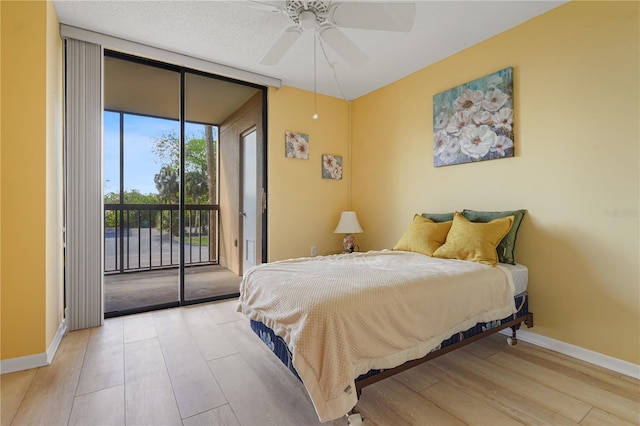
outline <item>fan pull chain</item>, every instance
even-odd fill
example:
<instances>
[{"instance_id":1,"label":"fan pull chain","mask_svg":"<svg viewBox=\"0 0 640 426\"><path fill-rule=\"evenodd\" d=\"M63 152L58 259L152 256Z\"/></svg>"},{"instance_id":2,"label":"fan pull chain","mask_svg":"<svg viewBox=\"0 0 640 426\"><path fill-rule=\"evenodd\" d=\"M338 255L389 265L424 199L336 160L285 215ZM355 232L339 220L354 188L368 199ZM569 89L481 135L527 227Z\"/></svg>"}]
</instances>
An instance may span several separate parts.
<instances>
[{"instance_id":1,"label":"fan pull chain","mask_svg":"<svg viewBox=\"0 0 640 426\"><path fill-rule=\"evenodd\" d=\"M330 61L325 49L324 42L323 44L322 38L319 38L319 41L321 49L326 60L328 64L331 68L333 73L334 79L339 90L342 98L344 100L346 100L344 93L337 77L336 69L335 68L335 64Z\"/></svg>"},{"instance_id":2,"label":"fan pull chain","mask_svg":"<svg viewBox=\"0 0 640 426\"><path fill-rule=\"evenodd\" d=\"M314 113L312 117L314 120L318 120L317 107L317 64L316 45L318 41L318 35L317 31L318 30L314 31L314 42L313 46L314 62Z\"/></svg>"}]
</instances>

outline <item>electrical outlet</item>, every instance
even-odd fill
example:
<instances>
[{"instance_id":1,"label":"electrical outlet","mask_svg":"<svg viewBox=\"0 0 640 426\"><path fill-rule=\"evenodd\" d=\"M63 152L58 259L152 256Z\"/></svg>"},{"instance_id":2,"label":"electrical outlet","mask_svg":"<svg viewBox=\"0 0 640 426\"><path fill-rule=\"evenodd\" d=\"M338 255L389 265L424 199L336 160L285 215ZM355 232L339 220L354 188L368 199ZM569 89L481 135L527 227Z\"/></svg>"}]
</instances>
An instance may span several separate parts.
<instances>
[{"instance_id":1,"label":"electrical outlet","mask_svg":"<svg viewBox=\"0 0 640 426\"><path fill-rule=\"evenodd\" d=\"M316 256L317 252L316 250L316 246L311 246L310 253L311 251L311 257Z\"/></svg>"}]
</instances>

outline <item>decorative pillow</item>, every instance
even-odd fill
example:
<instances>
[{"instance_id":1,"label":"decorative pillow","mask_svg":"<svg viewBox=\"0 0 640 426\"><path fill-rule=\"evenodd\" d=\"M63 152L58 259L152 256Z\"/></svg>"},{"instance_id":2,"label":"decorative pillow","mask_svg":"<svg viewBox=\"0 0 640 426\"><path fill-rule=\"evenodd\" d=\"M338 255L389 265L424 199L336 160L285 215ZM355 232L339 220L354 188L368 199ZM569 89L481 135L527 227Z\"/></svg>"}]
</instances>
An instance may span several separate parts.
<instances>
[{"instance_id":1,"label":"decorative pillow","mask_svg":"<svg viewBox=\"0 0 640 426\"><path fill-rule=\"evenodd\" d=\"M427 255L432 256L434 251L444 243L452 224L452 221L435 223L428 219L416 214L412 222L404 234L398 242L393 248L393 250L401 250L415 252Z\"/></svg>"},{"instance_id":2,"label":"decorative pillow","mask_svg":"<svg viewBox=\"0 0 640 426\"><path fill-rule=\"evenodd\" d=\"M452 221L453 219L454 213L452 212L450 213L423 213L420 215L432 221L437 223L442 222Z\"/></svg>"},{"instance_id":3,"label":"decorative pillow","mask_svg":"<svg viewBox=\"0 0 640 426\"><path fill-rule=\"evenodd\" d=\"M517 234L520 224L527 210L520 210L496 212L480 211L469 210L465 209L462 213L466 218L473 222L478 222L485 223L495 219L514 215L514 221L511 229L501 241L497 247L497 251L499 262L504 263L515 264L515 258L514 253Z\"/></svg>"},{"instance_id":4,"label":"decorative pillow","mask_svg":"<svg viewBox=\"0 0 640 426\"><path fill-rule=\"evenodd\" d=\"M497 264L498 260L496 248L500 241L509 231L513 225L514 217L510 216L493 220L487 223L475 223L468 220L460 212L455 212L451 228L446 238L446 242L433 253L433 257L474 261L493 266Z\"/></svg>"}]
</instances>

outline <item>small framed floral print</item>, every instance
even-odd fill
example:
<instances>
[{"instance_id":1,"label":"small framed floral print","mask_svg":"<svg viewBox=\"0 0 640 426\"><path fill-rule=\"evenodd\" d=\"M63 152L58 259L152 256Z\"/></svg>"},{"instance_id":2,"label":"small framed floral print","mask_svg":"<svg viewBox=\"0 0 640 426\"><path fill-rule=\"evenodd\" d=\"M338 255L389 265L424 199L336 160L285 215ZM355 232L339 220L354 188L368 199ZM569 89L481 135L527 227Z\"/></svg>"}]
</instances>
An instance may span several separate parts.
<instances>
[{"instance_id":1,"label":"small framed floral print","mask_svg":"<svg viewBox=\"0 0 640 426\"><path fill-rule=\"evenodd\" d=\"M437 94L433 98L434 167L509 157L514 155L513 67L509 67L504 69Z\"/></svg>"},{"instance_id":2,"label":"small framed floral print","mask_svg":"<svg viewBox=\"0 0 640 426\"><path fill-rule=\"evenodd\" d=\"M335 179L339 180L342 179L342 156L330 155L322 155L322 179Z\"/></svg>"},{"instance_id":3,"label":"small framed floral print","mask_svg":"<svg viewBox=\"0 0 640 426\"><path fill-rule=\"evenodd\" d=\"M285 153L286 157L290 158L294 158L307 160L309 153L309 136L306 134L286 131L285 134Z\"/></svg>"}]
</instances>

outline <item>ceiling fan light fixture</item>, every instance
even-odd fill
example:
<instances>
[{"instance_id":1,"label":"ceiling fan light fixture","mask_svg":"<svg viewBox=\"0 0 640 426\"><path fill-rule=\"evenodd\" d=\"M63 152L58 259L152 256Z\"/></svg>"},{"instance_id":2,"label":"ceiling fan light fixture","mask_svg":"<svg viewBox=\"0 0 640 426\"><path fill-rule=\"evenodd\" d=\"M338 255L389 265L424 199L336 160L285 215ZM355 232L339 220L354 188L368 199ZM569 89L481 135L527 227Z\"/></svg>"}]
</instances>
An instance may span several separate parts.
<instances>
[{"instance_id":1,"label":"ceiling fan light fixture","mask_svg":"<svg viewBox=\"0 0 640 426\"><path fill-rule=\"evenodd\" d=\"M339 27L388 31L409 32L413 27L416 9L415 3L402 2L364 1L294 0L286 0L283 6L272 6L278 11L286 14L295 25L285 30L284 34L280 37L261 61L263 65L276 65L305 30L314 30L317 36L352 66L357 67L368 61L367 55L341 31ZM270 3L263 0L258 3Z\"/></svg>"},{"instance_id":2,"label":"ceiling fan light fixture","mask_svg":"<svg viewBox=\"0 0 640 426\"><path fill-rule=\"evenodd\" d=\"M306 10L308 11L302 11L299 15L299 19L300 25L303 29L308 30L312 29L315 27L316 21L316 16L314 12L310 11Z\"/></svg>"}]
</instances>

